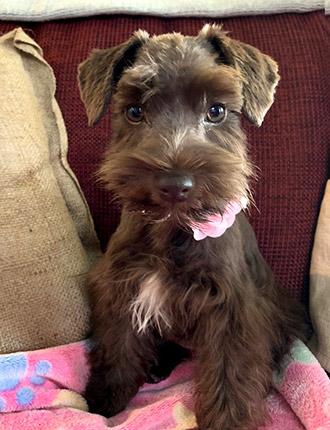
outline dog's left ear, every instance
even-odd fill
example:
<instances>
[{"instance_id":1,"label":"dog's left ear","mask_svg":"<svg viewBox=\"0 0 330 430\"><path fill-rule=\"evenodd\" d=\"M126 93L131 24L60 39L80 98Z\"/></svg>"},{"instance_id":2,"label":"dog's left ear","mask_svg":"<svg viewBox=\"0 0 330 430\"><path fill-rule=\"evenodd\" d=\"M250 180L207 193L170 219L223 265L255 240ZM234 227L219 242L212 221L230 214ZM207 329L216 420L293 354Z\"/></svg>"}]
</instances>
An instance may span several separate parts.
<instances>
[{"instance_id":1,"label":"dog's left ear","mask_svg":"<svg viewBox=\"0 0 330 430\"><path fill-rule=\"evenodd\" d=\"M226 32L222 30L222 26L206 24L200 32L198 37L205 39L209 42L217 55L216 60L218 63L232 67L239 71L242 77L244 102L242 111L249 121L258 126L262 124L264 117L271 106L274 100L275 89L280 78L278 74L278 67L276 62L267 55L263 54L257 49L247 44L232 39L228 37Z\"/></svg>"},{"instance_id":2,"label":"dog's left ear","mask_svg":"<svg viewBox=\"0 0 330 430\"><path fill-rule=\"evenodd\" d=\"M104 114L118 83L125 69L131 67L135 60L138 52L141 47L149 38L149 34L145 31L139 30L127 41L117 46L103 50L94 49L86 60L78 66L78 81L82 100L85 105L89 122L89 125L95 125L101 118Z\"/></svg>"}]
</instances>

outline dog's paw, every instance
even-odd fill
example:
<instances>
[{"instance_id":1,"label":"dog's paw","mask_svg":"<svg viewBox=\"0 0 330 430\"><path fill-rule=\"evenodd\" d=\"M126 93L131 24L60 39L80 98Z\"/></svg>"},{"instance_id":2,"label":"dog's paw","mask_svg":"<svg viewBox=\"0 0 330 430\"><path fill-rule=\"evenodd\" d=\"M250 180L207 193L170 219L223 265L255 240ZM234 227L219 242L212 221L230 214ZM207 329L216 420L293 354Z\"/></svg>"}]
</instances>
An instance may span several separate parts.
<instances>
[{"instance_id":1,"label":"dog's paw","mask_svg":"<svg viewBox=\"0 0 330 430\"><path fill-rule=\"evenodd\" d=\"M89 412L98 414L108 418L115 415L124 410L129 400L125 394L122 391L117 393L110 387L105 387L101 388L101 385L94 385L91 383L89 383L86 388L85 397L89 408Z\"/></svg>"},{"instance_id":2,"label":"dog's paw","mask_svg":"<svg viewBox=\"0 0 330 430\"><path fill-rule=\"evenodd\" d=\"M89 408L89 412L101 415L107 418L111 417L117 414L126 408L127 400L116 398L110 394L105 394L102 396L98 395L96 399L95 396L93 399L87 395L85 397Z\"/></svg>"}]
</instances>

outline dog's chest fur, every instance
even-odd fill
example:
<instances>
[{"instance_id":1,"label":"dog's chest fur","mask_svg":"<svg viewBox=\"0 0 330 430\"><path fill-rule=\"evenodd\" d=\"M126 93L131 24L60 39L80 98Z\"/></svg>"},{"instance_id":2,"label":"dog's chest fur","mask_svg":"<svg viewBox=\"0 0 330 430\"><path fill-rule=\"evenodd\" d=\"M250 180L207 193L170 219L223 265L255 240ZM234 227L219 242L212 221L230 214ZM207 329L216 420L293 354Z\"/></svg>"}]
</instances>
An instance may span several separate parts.
<instances>
[{"instance_id":1,"label":"dog's chest fur","mask_svg":"<svg viewBox=\"0 0 330 430\"><path fill-rule=\"evenodd\" d=\"M154 272L141 282L138 294L131 304L132 320L132 324L138 333L144 333L151 325L156 327L161 332L161 327L164 325L171 327L171 323L168 310L166 309L168 305L167 300L168 291L166 291L158 273Z\"/></svg>"},{"instance_id":2,"label":"dog's chest fur","mask_svg":"<svg viewBox=\"0 0 330 430\"><path fill-rule=\"evenodd\" d=\"M150 327L154 327L161 332L173 329L173 324L172 317L174 304L173 299L178 294L181 301L181 306L186 306L182 292L187 293L190 287L187 272L186 283L182 281L180 274L189 259L189 255L194 252L194 244L181 229L174 236L161 243L153 244L149 244L149 247L161 247L160 254L166 257L166 262L162 265L162 269L166 268L168 270L157 270L157 267L152 271L146 270L146 275L139 284L137 295L133 300L130 307L132 314L132 325L138 333L146 332ZM153 235L157 234L154 230Z\"/></svg>"},{"instance_id":3,"label":"dog's chest fur","mask_svg":"<svg viewBox=\"0 0 330 430\"><path fill-rule=\"evenodd\" d=\"M228 248L228 243L235 244L240 231L238 222L223 237L197 242L188 234L180 230L171 238L161 244L161 251L160 266L150 270L150 264L146 261L145 275L139 283L136 294L130 305L130 310L132 317L132 324L137 333L144 333L151 328L157 329L159 333L181 338L186 337L203 311L203 304L210 300L216 304L224 301L223 292L219 288L217 280L226 278L225 272L232 265L236 266L237 277L245 265L245 261L239 261ZM224 250L216 261L212 257L214 253L219 253L219 249ZM154 251L151 244L146 244L145 248L150 247Z\"/></svg>"}]
</instances>

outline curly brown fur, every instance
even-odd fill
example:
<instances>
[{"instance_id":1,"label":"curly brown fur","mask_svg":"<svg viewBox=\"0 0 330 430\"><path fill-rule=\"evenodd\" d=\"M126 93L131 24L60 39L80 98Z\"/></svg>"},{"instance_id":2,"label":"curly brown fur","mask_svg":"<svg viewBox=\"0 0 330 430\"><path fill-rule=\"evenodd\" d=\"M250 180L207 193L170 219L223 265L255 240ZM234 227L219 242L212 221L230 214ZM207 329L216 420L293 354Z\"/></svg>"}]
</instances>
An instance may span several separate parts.
<instances>
[{"instance_id":1,"label":"curly brown fur","mask_svg":"<svg viewBox=\"0 0 330 430\"><path fill-rule=\"evenodd\" d=\"M272 372L288 348L293 337L301 334L295 305L276 287L272 273L259 251L254 234L243 213L238 215L234 224L220 237L196 241L189 226L193 222L201 222L210 214L224 211L227 202L250 196L249 182L253 169L248 157L244 133L240 127L240 111L255 125L260 125L272 101L278 78L276 62L256 49L230 39L220 27L206 25L196 37L185 37L177 33L149 38L147 33L139 31L127 42L117 47L95 52L78 68L81 93L91 124L99 121L113 94L114 108L114 137L100 170L101 177L123 205L121 223L110 241L104 258L90 276L91 319L95 346L91 354L91 374L86 393L91 411L110 416L122 410L144 381L167 375L180 359L186 355L182 345L191 347L196 365L196 416L199 429L252 429L268 420L265 398L272 384ZM161 180L188 177L191 188L181 201L169 200L160 186ZM227 117L220 123L211 123L205 112L218 102L227 108ZM141 106L144 112L143 120L134 123L127 120L127 110L132 106Z\"/></svg>"}]
</instances>

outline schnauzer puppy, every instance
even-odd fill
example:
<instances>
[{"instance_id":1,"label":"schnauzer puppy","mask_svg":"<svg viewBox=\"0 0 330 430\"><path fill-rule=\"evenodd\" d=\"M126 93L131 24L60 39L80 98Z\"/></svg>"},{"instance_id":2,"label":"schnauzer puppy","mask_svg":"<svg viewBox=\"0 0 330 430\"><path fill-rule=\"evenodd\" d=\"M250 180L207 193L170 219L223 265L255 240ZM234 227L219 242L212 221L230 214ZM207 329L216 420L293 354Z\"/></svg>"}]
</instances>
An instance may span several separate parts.
<instances>
[{"instance_id":1,"label":"schnauzer puppy","mask_svg":"<svg viewBox=\"0 0 330 430\"><path fill-rule=\"evenodd\" d=\"M100 176L122 205L121 223L110 241L103 259L91 274L89 282L92 327L95 345L90 357L91 372L86 395L91 411L110 416L122 411L144 382L166 377L190 348L195 364L195 410L198 429L251 429L267 421L266 396L272 384L272 371L287 350L293 337L300 334L295 307L276 287L271 270L259 252L254 233L242 211L251 200L249 180L254 171L248 156L245 135L240 126L240 114L259 127L272 103L279 77L276 62L253 47L233 40L217 25L206 25L195 38L176 33L150 37L146 32L139 30L124 44L104 50L95 50L79 67L79 83L90 124L97 124L113 97L113 139L100 170Z\"/></svg>"}]
</instances>

